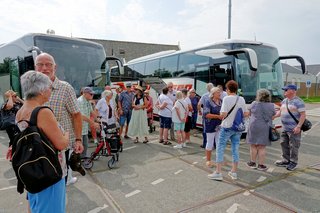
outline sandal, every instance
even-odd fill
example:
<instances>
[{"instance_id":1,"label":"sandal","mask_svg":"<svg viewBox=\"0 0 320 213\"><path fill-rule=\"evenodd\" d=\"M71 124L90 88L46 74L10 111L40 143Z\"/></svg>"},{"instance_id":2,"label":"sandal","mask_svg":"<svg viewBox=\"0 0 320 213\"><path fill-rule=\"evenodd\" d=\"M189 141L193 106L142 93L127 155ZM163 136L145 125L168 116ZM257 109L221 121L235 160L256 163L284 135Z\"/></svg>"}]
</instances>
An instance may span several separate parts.
<instances>
[{"instance_id":1,"label":"sandal","mask_svg":"<svg viewBox=\"0 0 320 213\"><path fill-rule=\"evenodd\" d=\"M149 142L147 138L144 138L146 139L142 142L144 143L148 143Z\"/></svg>"},{"instance_id":2,"label":"sandal","mask_svg":"<svg viewBox=\"0 0 320 213\"><path fill-rule=\"evenodd\" d=\"M164 141L163 144L164 145L171 145L172 143L168 141Z\"/></svg>"},{"instance_id":3,"label":"sandal","mask_svg":"<svg viewBox=\"0 0 320 213\"><path fill-rule=\"evenodd\" d=\"M134 141L134 143L138 143L139 142L137 137Z\"/></svg>"},{"instance_id":4,"label":"sandal","mask_svg":"<svg viewBox=\"0 0 320 213\"><path fill-rule=\"evenodd\" d=\"M160 142L158 143L163 143L165 141L162 139L158 141Z\"/></svg>"}]
</instances>

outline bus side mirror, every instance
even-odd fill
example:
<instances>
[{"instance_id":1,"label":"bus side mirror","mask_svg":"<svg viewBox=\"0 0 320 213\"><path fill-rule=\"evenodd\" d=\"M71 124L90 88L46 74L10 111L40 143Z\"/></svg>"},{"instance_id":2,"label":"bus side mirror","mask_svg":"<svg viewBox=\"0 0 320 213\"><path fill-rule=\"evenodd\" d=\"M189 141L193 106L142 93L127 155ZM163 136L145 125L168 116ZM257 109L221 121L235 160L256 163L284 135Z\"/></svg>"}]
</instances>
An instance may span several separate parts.
<instances>
[{"instance_id":1,"label":"bus side mirror","mask_svg":"<svg viewBox=\"0 0 320 213\"><path fill-rule=\"evenodd\" d=\"M275 64L276 64L281 60L291 59L295 59L300 63L302 72L303 74L307 74L308 73L306 67L305 61L304 60L301 56L295 55L290 55L288 56L279 56L279 58L274 61L272 65L272 70L273 72L275 68Z\"/></svg>"},{"instance_id":2,"label":"bus side mirror","mask_svg":"<svg viewBox=\"0 0 320 213\"><path fill-rule=\"evenodd\" d=\"M121 62L122 61L118 61L118 59L116 62L119 69L120 75L124 75L124 67Z\"/></svg>"},{"instance_id":3,"label":"bus side mirror","mask_svg":"<svg viewBox=\"0 0 320 213\"><path fill-rule=\"evenodd\" d=\"M242 49L226 50L223 53L226 55L231 55L237 57L238 54L242 54L243 53L246 57L247 58L250 70L255 71L253 72L257 71L258 65L258 61L257 56L255 51L249 48L240 48Z\"/></svg>"}]
</instances>

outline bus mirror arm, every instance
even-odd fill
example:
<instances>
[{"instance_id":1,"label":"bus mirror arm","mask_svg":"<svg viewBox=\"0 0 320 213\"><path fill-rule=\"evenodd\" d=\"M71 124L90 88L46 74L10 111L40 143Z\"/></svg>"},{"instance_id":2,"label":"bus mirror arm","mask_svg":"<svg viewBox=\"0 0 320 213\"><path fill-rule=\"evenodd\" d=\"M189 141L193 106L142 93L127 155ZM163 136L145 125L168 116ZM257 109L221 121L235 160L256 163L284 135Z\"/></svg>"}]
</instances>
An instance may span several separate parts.
<instances>
[{"instance_id":1,"label":"bus mirror arm","mask_svg":"<svg viewBox=\"0 0 320 213\"><path fill-rule=\"evenodd\" d=\"M308 73L306 67L305 61L304 60L301 56L295 55L290 55L288 56L279 56L279 58L274 61L272 65L272 72L274 72L275 68L275 64L276 64L281 60L291 59L295 59L300 63L302 72L303 74L307 74Z\"/></svg>"},{"instance_id":2,"label":"bus mirror arm","mask_svg":"<svg viewBox=\"0 0 320 213\"><path fill-rule=\"evenodd\" d=\"M231 55L237 58L238 58L237 54L245 54L246 58L247 58L250 70L255 71L253 72L257 71L258 62L257 60L257 56L254 50L253 50L249 48L240 48L242 49L226 50L222 52L226 55Z\"/></svg>"},{"instance_id":3,"label":"bus mirror arm","mask_svg":"<svg viewBox=\"0 0 320 213\"><path fill-rule=\"evenodd\" d=\"M43 52L36 46L31 46L33 47L29 48L28 52L32 53L32 56L35 64L36 57Z\"/></svg>"}]
</instances>

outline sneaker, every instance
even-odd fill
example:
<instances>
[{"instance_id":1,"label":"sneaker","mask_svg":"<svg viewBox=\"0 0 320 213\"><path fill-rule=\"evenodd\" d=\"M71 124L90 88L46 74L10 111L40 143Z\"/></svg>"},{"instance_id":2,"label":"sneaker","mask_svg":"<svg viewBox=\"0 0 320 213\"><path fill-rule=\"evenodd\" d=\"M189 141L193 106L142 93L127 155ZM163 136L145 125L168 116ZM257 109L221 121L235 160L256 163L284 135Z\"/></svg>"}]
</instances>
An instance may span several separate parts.
<instances>
[{"instance_id":1,"label":"sneaker","mask_svg":"<svg viewBox=\"0 0 320 213\"><path fill-rule=\"evenodd\" d=\"M124 138L128 139L131 138L127 135L125 135Z\"/></svg>"},{"instance_id":2,"label":"sneaker","mask_svg":"<svg viewBox=\"0 0 320 213\"><path fill-rule=\"evenodd\" d=\"M287 165L286 169L290 171L292 171L296 169L297 163L291 162Z\"/></svg>"},{"instance_id":3,"label":"sneaker","mask_svg":"<svg viewBox=\"0 0 320 213\"><path fill-rule=\"evenodd\" d=\"M217 173L215 172L213 173L208 175L208 178L214 180L222 181L223 179L223 177L221 173Z\"/></svg>"},{"instance_id":4,"label":"sneaker","mask_svg":"<svg viewBox=\"0 0 320 213\"><path fill-rule=\"evenodd\" d=\"M77 177L73 177L69 179L66 184L67 185L73 184L77 182Z\"/></svg>"},{"instance_id":5,"label":"sneaker","mask_svg":"<svg viewBox=\"0 0 320 213\"><path fill-rule=\"evenodd\" d=\"M231 177L231 179L236 180L237 178L237 173L229 171L228 174L229 177Z\"/></svg>"},{"instance_id":6,"label":"sneaker","mask_svg":"<svg viewBox=\"0 0 320 213\"><path fill-rule=\"evenodd\" d=\"M284 160L277 160L274 164L279 167L287 167L289 164L289 162Z\"/></svg>"},{"instance_id":7,"label":"sneaker","mask_svg":"<svg viewBox=\"0 0 320 213\"><path fill-rule=\"evenodd\" d=\"M176 149L181 149L182 148L182 144L178 144L172 147Z\"/></svg>"},{"instance_id":8,"label":"sneaker","mask_svg":"<svg viewBox=\"0 0 320 213\"><path fill-rule=\"evenodd\" d=\"M214 165L215 164L211 161L207 161L206 164L207 167L212 168Z\"/></svg>"},{"instance_id":9,"label":"sneaker","mask_svg":"<svg viewBox=\"0 0 320 213\"><path fill-rule=\"evenodd\" d=\"M259 164L257 168L257 170L261 171L265 171L269 168L265 165L261 164Z\"/></svg>"},{"instance_id":10,"label":"sneaker","mask_svg":"<svg viewBox=\"0 0 320 213\"><path fill-rule=\"evenodd\" d=\"M94 144L98 144L98 140L96 139L94 139Z\"/></svg>"},{"instance_id":11,"label":"sneaker","mask_svg":"<svg viewBox=\"0 0 320 213\"><path fill-rule=\"evenodd\" d=\"M246 163L247 166L253 169L256 169L257 167L255 162L250 161Z\"/></svg>"},{"instance_id":12,"label":"sneaker","mask_svg":"<svg viewBox=\"0 0 320 213\"><path fill-rule=\"evenodd\" d=\"M186 143L182 143L182 147L187 147Z\"/></svg>"}]
</instances>

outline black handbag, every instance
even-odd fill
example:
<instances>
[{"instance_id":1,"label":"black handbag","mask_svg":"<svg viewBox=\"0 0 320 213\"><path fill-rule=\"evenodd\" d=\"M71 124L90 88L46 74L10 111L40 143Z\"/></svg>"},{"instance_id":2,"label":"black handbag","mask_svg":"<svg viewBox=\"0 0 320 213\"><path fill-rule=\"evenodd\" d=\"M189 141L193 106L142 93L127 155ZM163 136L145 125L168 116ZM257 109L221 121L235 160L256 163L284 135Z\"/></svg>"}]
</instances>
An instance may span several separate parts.
<instances>
[{"instance_id":1,"label":"black handbag","mask_svg":"<svg viewBox=\"0 0 320 213\"><path fill-rule=\"evenodd\" d=\"M14 125L15 125L15 113L14 115L11 111L7 111L3 109L0 112L0 130L4 130L8 128L9 126Z\"/></svg>"},{"instance_id":2,"label":"black handbag","mask_svg":"<svg viewBox=\"0 0 320 213\"><path fill-rule=\"evenodd\" d=\"M278 141L280 138L280 134L275 127L269 126L269 140L272 142ZM265 111L261 105L260 109L261 108L263 112L262 111L262 116L264 120L265 120L268 125L269 125L269 122L267 118L265 118Z\"/></svg>"},{"instance_id":3,"label":"black handbag","mask_svg":"<svg viewBox=\"0 0 320 213\"><path fill-rule=\"evenodd\" d=\"M276 141L278 141L280 138L280 134L277 130L277 129L273 127L269 127L269 140L273 142Z\"/></svg>"},{"instance_id":4,"label":"black handbag","mask_svg":"<svg viewBox=\"0 0 320 213\"><path fill-rule=\"evenodd\" d=\"M303 131L307 131L311 129L312 125L312 123L307 119L305 119L303 125L302 123L301 130ZM287 99L286 104L287 110L288 112L298 125L299 121L294 116L291 112L288 107L288 101Z\"/></svg>"}]
</instances>

